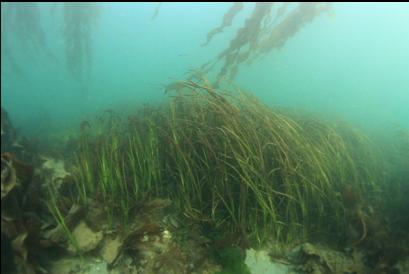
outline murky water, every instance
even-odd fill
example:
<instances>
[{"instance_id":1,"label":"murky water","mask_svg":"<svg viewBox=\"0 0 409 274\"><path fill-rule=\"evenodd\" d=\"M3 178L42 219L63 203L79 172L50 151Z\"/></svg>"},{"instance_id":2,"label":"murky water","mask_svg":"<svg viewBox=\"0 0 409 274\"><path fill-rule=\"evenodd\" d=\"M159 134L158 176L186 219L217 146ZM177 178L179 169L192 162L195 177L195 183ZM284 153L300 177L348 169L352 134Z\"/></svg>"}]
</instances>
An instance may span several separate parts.
<instances>
[{"instance_id":1,"label":"murky water","mask_svg":"<svg viewBox=\"0 0 409 274\"><path fill-rule=\"evenodd\" d=\"M37 3L1 3L2 239L2 262L5 248L12 251L20 272L61 269L37 254L50 254L50 248L58 249L59 258L52 258L52 263L79 253L67 271L87 271L78 266L93 250L98 267L107 265L121 272L127 265L129 273L215 273L235 273L249 270L244 265L244 251L263 246L265 262L251 269L263 268L269 256L281 263L293 256L288 245L325 242L331 250L303 244L297 248L300 257L321 257L321 263L313 262L316 273L391 273L404 273L403 263L407 257L409 153L409 5L405 3L192 3ZM337 268L330 261L331 256L353 266ZM275 252L269 243L289 244ZM3 246L5 236L12 246Z\"/></svg>"}]
</instances>

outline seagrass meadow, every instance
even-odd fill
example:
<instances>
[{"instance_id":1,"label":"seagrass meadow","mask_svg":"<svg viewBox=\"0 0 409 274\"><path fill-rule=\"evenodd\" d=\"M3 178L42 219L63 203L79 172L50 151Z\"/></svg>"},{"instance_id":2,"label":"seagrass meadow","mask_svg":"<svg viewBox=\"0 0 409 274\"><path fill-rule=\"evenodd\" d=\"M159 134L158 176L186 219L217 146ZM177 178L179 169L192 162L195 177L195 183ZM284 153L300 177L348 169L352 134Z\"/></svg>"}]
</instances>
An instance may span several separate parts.
<instances>
[{"instance_id":1,"label":"seagrass meadow","mask_svg":"<svg viewBox=\"0 0 409 274\"><path fill-rule=\"evenodd\" d=\"M1 273L104 274L340 274L400 274L409 273L409 111L409 50L409 5L402 3L387 4L250 2L218 3L15 3L1 3Z\"/></svg>"},{"instance_id":2,"label":"seagrass meadow","mask_svg":"<svg viewBox=\"0 0 409 274\"><path fill-rule=\"evenodd\" d=\"M345 234L346 215L342 192L351 187L370 198L380 194L381 180L378 170L381 163L377 156L377 149L364 134L350 126L341 123L324 121L296 113L287 113L269 108L250 95L238 92L224 93L190 81L182 81L169 103L155 107L145 106L124 122L111 113L96 133L89 127L82 132L80 147L76 154L75 168L76 186L75 201L87 205L87 199L101 197L100 202L107 206L107 217L111 227L115 215L117 224L127 225L131 211L141 201L153 197L170 198L188 217L225 232L236 232L260 242L269 237L286 241L301 237L323 236L333 238Z\"/></svg>"}]
</instances>

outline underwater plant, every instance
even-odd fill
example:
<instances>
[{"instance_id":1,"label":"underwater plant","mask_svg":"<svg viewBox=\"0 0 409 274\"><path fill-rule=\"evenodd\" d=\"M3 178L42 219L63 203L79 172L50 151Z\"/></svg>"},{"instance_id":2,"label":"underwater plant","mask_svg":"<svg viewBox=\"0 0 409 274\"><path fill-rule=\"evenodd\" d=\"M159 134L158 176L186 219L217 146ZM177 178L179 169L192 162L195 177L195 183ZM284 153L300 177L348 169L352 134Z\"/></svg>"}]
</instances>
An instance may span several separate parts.
<instances>
[{"instance_id":1,"label":"underwater plant","mask_svg":"<svg viewBox=\"0 0 409 274\"><path fill-rule=\"evenodd\" d=\"M92 59L92 32L98 20L100 12L100 7L98 3L64 3L63 10L64 16L63 35L65 42L65 54L67 67L70 73L77 79L81 79L82 74L90 70Z\"/></svg>"},{"instance_id":2,"label":"underwater plant","mask_svg":"<svg viewBox=\"0 0 409 274\"><path fill-rule=\"evenodd\" d=\"M377 149L360 131L342 123L323 121L311 116L274 110L241 91L229 92L214 89L204 78L203 81L181 81L169 88L170 103L154 107L143 107L125 122L112 113L102 119L103 126L92 126L93 130L82 136L74 164L77 195L73 195L76 203L86 205L90 200L97 201L103 205L110 229L126 228L127 224L134 213L144 201L157 197L171 199L184 216L203 224L222 235L239 235L237 241L249 238L252 243L260 243L272 238L278 241L291 241L297 238L326 238L331 239L331 235L345 235L348 227L346 208L341 193L351 184L360 195L370 198L377 193L378 170Z\"/></svg>"},{"instance_id":3,"label":"underwater plant","mask_svg":"<svg viewBox=\"0 0 409 274\"><path fill-rule=\"evenodd\" d=\"M40 3L28 2L14 3L10 2L1 4L1 41L2 45L1 49L2 65L2 74L6 72L11 72L18 75L22 75L22 68L17 59L18 54L15 54L19 49L11 45L16 45L27 50L33 50L37 53L42 53L50 59L54 61L55 57L47 44L47 34L43 27L43 22L44 12L40 8ZM66 65L69 72L79 81L84 73L88 73L91 67L92 57L92 41L93 31L99 18L100 10L100 5L97 3L64 3L53 5L50 11L55 14L58 7L62 7L63 16L62 34L64 41Z\"/></svg>"},{"instance_id":4,"label":"underwater plant","mask_svg":"<svg viewBox=\"0 0 409 274\"><path fill-rule=\"evenodd\" d=\"M205 43L201 46L205 46L212 40L213 36L217 34L222 32L224 28L229 27L236 16L243 8L243 3L241 2L235 2L229 9L223 17L223 19L222 24L218 27L217 27L210 31L207 35L207 39Z\"/></svg>"},{"instance_id":5,"label":"underwater plant","mask_svg":"<svg viewBox=\"0 0 409 274\"><path fill-rule=\"evenodd\" d=\"M16 59L16 52L18 52L17 44L26 50L33 49L37 52L44 52L49 55L44 32L41 22L41 14L37 3L32 2L18 3L9 2L1 4L1 60L1 73L12 73L21 76L22 72L21 68Z\"/></svg>"},{"instance_id":6,"label":"underwater plant","mask_svg":"<svg viewBox=\"0 0 409 274\"><path fill-rule=\"evenodd\" d=\"M50 213L51 213L55 220L58 225L59 225L65 236L68 240L70 244L74 247L77 252L79 251L78 244L77 240L74 237L70 228L67 223L67 218L61 211L59 204L57 200L58 199L57 195L58 191L54 189L56 187L52 185L48 187L50 187L49 194L49 200L47 203L48 208Z\"/></svg>"},{"instance_id":7,"label":"underwater plant","mask_svg":"<svg viewBox=\"0 0 409 274\"><path fill-rule=\"evenodd\" d=\"M218 78L217 83L225 79L232 80L238 71L238 66L244 63L249 63L273 50L282 48L289 38L295 35L302 27L311 22L318 16L325 12L329 12L332 6L328 3L300 3L296 4L264 2L254 3L254 8L251 14L245 21L243 26L239 28L236 34L230 42L228 47L221 52L214 60L203 65L202 68L206 73L213 68L217 63L222 62L222 66L218 74ZM207 45L215 34L219 33L226 27L230 26L232 21L237 14L243 8L242 3L234 3L224 16L222 25L214 29L208 33L205 45Z\"/></svg>"},{"instance_id":8,"label":"underwater plant","mask_svg":"<svg viewBox=\"0 0 409 274\"><path fill-rule=\"evenodd\" d=\"M162 2L158 2L156 6L153 14L151 18L151 20L155 20L159 14L160 9L162 4Z\"/></svg>"},{"instance_id":9,"label":"underwater plant","mask_svg":"<svg viewBox=\"0 0 409 274\"><path fill-rule=\"evenodd\" d=\"M8 20L7 23L13 27L13 32L17 35L20 40L20 44L24 46L31 46L38 50L45 50L47 49L44 30L41 24L41 15L40 10L37 3L33 2L15 3L10 2L5 5Z\"/></svg>"}]
</instances>

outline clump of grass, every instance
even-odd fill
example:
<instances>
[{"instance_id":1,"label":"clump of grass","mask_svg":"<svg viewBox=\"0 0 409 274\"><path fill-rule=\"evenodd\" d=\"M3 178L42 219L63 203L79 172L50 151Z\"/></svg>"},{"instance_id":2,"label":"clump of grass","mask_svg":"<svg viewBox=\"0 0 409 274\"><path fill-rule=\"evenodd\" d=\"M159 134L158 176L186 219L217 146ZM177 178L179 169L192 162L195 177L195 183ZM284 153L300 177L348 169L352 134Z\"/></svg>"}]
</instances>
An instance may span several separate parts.
<instances>
[{"instance_id":1,"label":"clump of grass","mask_svg":"<svg viewBox=\"0 0 409 274\"><path fill-rule=\"evenodd\" d=\"M182 81L172 85L170 102L157 108L150 107L144 108L126 122L121 122L112 116L105 118L103 130L94 130L93 134L83 134L76 164L77 201L86 204L88 199L99 199L105 206L110 227L119 222L126 226L133 209L143 200L153 197L169 198L181 209L185 216L203 223L223 233L238 233L259 243L268 238L285 241L316 236L329 237L345 233L346 227L344 207L340 193L351 184L364 193L374 193L377 185L377 160L374 145L361 133L352 127L286 113L272 109L261 103L255 98L240 92L225 92L213 89L207 82Z\"/></svg>"},{"instance_id":2,"label":"clump of grass","mask_svg":"<svg viewBox=\"0 0 409 274\"><path fill-rule=\"evenodd\" d=\"M376 184L375 159L376 149L364 135L355 130L350 129L353 133L346 132L349 127L327 123L314 119L303 119L270 109L253 97L240 93L234 96L217 91L208 86L200 86L192 82L185 82L183 88L189 93L179 94L171 104L171 113L168 124L169 137L174 150L166 160L174 174L173 182L179 182L174 188L177 196L176 201L180 201L185 211L189 216L211 222L217 227L245 233L260 242L268 235L279 240L290 240L295 237L307 237L313 234L337 234L345 230L344 211L342 201L339 194L345 186L352 184L363 191L372 190ZM354 153L362 149L368 154Z\"/></svg>"},{"instance_id":3,"label":"clump of grass","mask_svg":"<svg viewBox=\"0 0 409 274\"><path fill-rule=\"evenodd\" d=\"M56 221L56 222L61 228L69 243L74 247L76 251L79 251L78 244L69 227L66 221L66 219L61 209L60 208L58 201L58 193L59 193L56 186L55 185L52 181L48 188L49 198L46 204L50 212Z\"/></svg>"}]
</instances>

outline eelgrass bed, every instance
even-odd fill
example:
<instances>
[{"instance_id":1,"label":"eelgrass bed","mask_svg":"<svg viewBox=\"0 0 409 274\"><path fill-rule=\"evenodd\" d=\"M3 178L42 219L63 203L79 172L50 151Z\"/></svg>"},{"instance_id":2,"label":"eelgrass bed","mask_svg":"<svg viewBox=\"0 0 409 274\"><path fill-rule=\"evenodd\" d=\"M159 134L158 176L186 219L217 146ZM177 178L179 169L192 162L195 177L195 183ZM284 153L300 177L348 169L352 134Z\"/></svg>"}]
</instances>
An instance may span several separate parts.
<instances>
[{"instance_id":1,"label":"eelgrass bed","mask_svg":"<svg viewBox=\"0 0 409 274\"><path fill-rule=\"evenodd\" d=\"M358 130L343 123L324 122L310 115L291 114L269 108L253 97L238 91L224 92L190 81L173 84L169 104L140 109L125 122L114 115L107 115L99 126L83 124L80 146L77 152L74 166L76 187L72 197L75 202L86 206L92 198L104 206L110 228L126 227L132 217L133 211L140 203L154 197L170 198L184 216L200 223L219 234L234 234L253 243L261 243L266 240L287 241L315 239L342 241L346 236L349 216L345 208L358 207L361 199L372 199L377 193L379 186L379 159L374 145ZM51 203L54 214L64 223L56 204Z\"/></svg>"}]
</instances>

